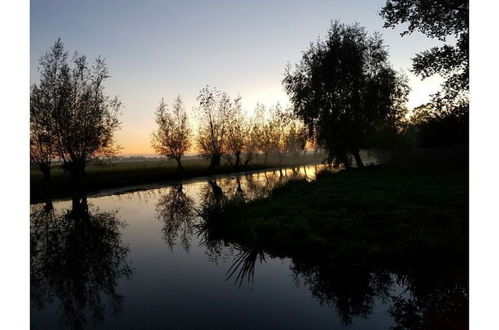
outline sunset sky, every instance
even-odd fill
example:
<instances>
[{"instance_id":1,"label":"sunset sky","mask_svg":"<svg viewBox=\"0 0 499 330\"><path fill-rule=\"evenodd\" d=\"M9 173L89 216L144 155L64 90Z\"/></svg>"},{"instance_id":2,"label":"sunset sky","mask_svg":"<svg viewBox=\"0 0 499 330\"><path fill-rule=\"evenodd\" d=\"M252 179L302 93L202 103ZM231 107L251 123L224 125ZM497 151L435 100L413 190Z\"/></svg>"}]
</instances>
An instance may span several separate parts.
<instances>
[{"instance_id":1,"label":"sunset sky","mask_svg":"<svg viewBox=\"0 0 499 330\"><path fill-rule=\"evenodd\" d=\"M231 96L241 95L244 108L250 113L258 101L266 105L272 105L279 102L286 107L288 100L281 83L286 62L296 63L310 43L326 33L332 19L348 24L357 22L366 27L370 33L380 31L389 48L390 58L394 68L403 71L408 75L412 91L409 97L409 109L427 101L430 94L438 90L441 80L438 76L423 81L408 72L414 54L441 43L418 34L400 37L401 29L383 29L383 20L378 14L385 0L340 1L330 0L275 1L185 1L31 0L30 46L31 83L38 81L37 62L59 36L69 52L77 50L92 59L101 54L106 60L111 76L106 85L109 95L118 95L124 104L121 117L122 128L117 134L117 141L123 148L123 155L147 155L153 153L150 144L150 135L154 127L153 114L161 98L170 103L180 93L189 112L195 104L198 91L207 84L228 92Z\"/></svg>"}]
</instances>

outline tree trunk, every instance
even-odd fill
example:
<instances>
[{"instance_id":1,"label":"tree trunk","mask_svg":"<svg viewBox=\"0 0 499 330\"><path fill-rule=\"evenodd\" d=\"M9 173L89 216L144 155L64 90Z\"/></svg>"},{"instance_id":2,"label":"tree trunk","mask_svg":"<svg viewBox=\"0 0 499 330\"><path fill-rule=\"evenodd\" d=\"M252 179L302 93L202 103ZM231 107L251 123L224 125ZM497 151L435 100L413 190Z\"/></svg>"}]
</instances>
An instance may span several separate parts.
<instances>
[{"instance_id":1,"label":"tree trunk","mask_svg":"<svg viewBox=\"0 0 499 330\"><path fill-rule=\"evenodd\" d=\"M236 152L238 153L235 153L236 159L235 163L235 167L238 167L240 164L240 152Z\"/></svg>"},{"instance_id":2,"label":"tree trunk","mask_svg":"<svg viewBox=\"0 0 499 330\"><path fill-rule=\"evenodd\" d=\"M72 167L69 171L71 184L72 183L77 183L79 182L80 174L81 173L79 169L73 168Z\"/></svg>"},{"instance_id":3,"label":"tree trunk","mask_svg":"<svg viewBox=\"0 0 499 330\"><path fill-rule=\"evenodd\" d=\"M87 218L84 216L88 215L88 206L86 196L83 195L79 193L74 193L72 196L72 206L71 213L76 219L80 219Z\"/></svg>"},{"instance_id":4,"label":"tree trunk","mask_svg":"<svg viewBox=\"0 0 499 330\"><path fill-rule=\"evenodd\" d=\"M44 165L40 165L40 170L43 174L45 179L48 180L50 180L51 176L51 170L50 165L48 165L42 164Z\"/></svg>"},{"instance_id":5,"label":"tree trunk","mask_svg":"<svg viewBox=\"0 0 499 330\"><path fill-rule=\"evenodd\" d=\"M181 170L183 169L183 167L181 163L181 158L175 158L176 161L178 165L178 169Z\"/></svg>"},{"instance_id":6,"label":"tree trunk","mask_svg":"<svg viewBox=\"0 0 499 330\"><path fill-rule=\"evenodd\" d=\"M220 166L221 158L219 154L213 154L211 157L210 164L209 168L215 168Z\"/></svg>"},{"instance_id":7,"label":"tree trunk","mask_svg":"<svg viewBox=\"0 0 499 330\"><path fill-rule=\"evenodd\" d=\"M357 167L360 168L364 168L364 165L360 156L359 150L356 150L352 152L352 154L354 157L356 161Z\"/></svg>"},{"instance_id":8,"label":"tree trunk","mask_svg":"<svg viewBox=\"0 0 499 330\"><path fill-rule=\"evenodd\" d=\"M351 168L350 161L346 153L347 152L342 152L340 155L340 160L344 165L346 169L350 169Z\"/></svg>"},{"instance_id":9,"label":"tree trunk","mask_svg":"<svg viewBox=\"0 0 499 330\"><path fill-rule=\"evenodd\" d=\"M80 176L86 176L85 169L85 163L83 162L69 162L63 165L64 170L69 172L71 184L75 185L74 188L78 184L80 180Z\"/></svg>"}]
</instances>

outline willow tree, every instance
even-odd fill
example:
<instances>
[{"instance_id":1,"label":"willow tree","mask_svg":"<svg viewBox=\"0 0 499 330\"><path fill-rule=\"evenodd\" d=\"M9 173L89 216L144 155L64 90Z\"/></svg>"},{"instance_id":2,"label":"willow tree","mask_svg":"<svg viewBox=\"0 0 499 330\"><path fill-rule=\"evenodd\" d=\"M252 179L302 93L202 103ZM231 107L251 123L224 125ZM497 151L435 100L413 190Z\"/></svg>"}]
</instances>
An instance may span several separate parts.
<instances>
[{"instance_id":1,"label":"willow tree","mask_svg":"<svg viewBox=\"0 0 499 330\"><path fill-rule=\"evenodd\" d=\"M228 154L235 157L235 162L234 164L237 168L241 163L241 155L243 151L246 147L249 141L249 129L246 118L241 106L241 98L239 97L233 101L229 111L227 125L227 133L225 141L225 149Z\"/></svg>"},{"instance_id":2,"label":"willow tree","mask_svg":"<svg viewBox=\"0 0 499 330\"><path fill-rule=\"evenodd\" d=\"M348 26L333 21L325 39L312 44L303 54L302 60L293 68L288 64L283 84L291 100L295 114L305 122L311 132L317 131L318 143L327 151L330 157L349 166L348 154L353 155L358 166L362 168L363 164L359 149L373 147L378 133L389 131L396 132L397 122L401 120L408 91L408 87L403 78L392 69L388 61L388 53L379 34L368 36L365 29L357 24Z\"/></svg>"},{"instance_id":3,"label":"willow tree","mask_svg":"<svg viewBox=\"0 0 499 330\"><path fill-rule=\"evenodd\" d=\"M101 157L107 157L115 154L117 147L114 140L114 133L119 126L118 116L121 103L117 98L111 98L105 93L104 82L109 76L106 64L102 58L98 57L93 65L89 64L86 57L75 52L70 60L68 54L64 49L63 44L59 38L39 62L40 81L32 86L30 108L31 127L46 134L45 139L50 142L55 157L63 161L63 169L70 173L72 181L76 181L85 171L86 164L93 159Z\"/></svg>"},{"instance_id":4,"label":"willow tree","mask_svg":"<svg viewBox=\"0 0 499 330\"><path fill-rule=\"evenodd\" d=\"M253 132L255 133L256 139L257 150L263 154L264 158L264 164L267 165L268 157L272 151L273 145L272 143L273 141L272 127L268 118L265 117L268 115L266 107L263 104L257 103L255 110L254 121L254 128Z\"/></svg>"},{"instance_id":5,"label":"willow tree","mask_svg":"<svg viewBox=\"0 0 499 330\"><path fill-rule=\"evenodd\" d=\"M53 146L53 142L50 135L40 127L37 126L32 123L30 126L30 160L32 165L39 169L47 180L51 178L51 168L52 160L55 156Z\"/></svg>"},{"instance_id":6,"label":"willow tree","mask_svg":"<svg viewBox=\"0 0 499 330\"><path fill-rule=\"evenodd\" d=\"M258 118L255 114L246 120L246 142L244 150L245 150L245 155L244 166L248 165L252 160L258 156L260 133L260 127Z\"/></svg>"},{"instance_id":7,"label":"willow tree","mask_svg":"<svg viewBox=\"0 0 499 330\"><path fill-rule=\"evenodd\" d=\"M179 169L183 169L181 159L190 146L190 138L191 132L188 121L188 117L184 107L180 96L177 96L170 110L162 98L159 106L156 111L155 115L155 119L157 126L157 130L152 135L152 145L157 153L170 159L174 159L177 163Z\"/></svg>"},{"instance_id":8,"label":"willow tree","mask_svg":"<svg viewBox=\"0 0 499 330\"><path fill-rule=\"evenodd\" d=\"M227 136L229 121L229 116L232 104L232 101L226 93L221 92L215 88L211 89L207 86L201 90L197 99L199 103L197 109L199 124L197 139L198 146L202 154L210 158L210 167L218 167L221 162L221 158L224 153L224 147Z\"/></svg>"},{"instance_id":9,"label":"willow tree","mask_svg":"<svg viewBox=\"0 0 499 330\"><path fill-rule=\"evenodd\" d=\"M296 157L301 153L305 151L308 139L308 134L307 130L302 121L299 120L291 115L287 124L287 128L285 136L285 148L287 152Z\"/></svg>"}]
</instances>

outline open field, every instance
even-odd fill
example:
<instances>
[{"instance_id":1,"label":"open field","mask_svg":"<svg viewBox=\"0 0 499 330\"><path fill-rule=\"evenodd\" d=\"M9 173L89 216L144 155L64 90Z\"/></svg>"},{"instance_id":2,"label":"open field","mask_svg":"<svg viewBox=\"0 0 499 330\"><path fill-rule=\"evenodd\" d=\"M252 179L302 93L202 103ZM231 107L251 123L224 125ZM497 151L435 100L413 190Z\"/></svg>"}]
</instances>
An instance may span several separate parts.
<instances>
[{"instance_id":1,"label":"open field","mask_svg":"<svg viewBox=\"0 0 499 330\"><path fill-rule=\"evenodd\" d=\"M120 161L104 164L90 164L86 170L86 176L82 178L79 189L89 193L99 190L144 184L164 182L202 176L263 169L284 166L308 164L322 162L323 156L308 153L297 157L284 156L282 160L270 159L265 165L261 155L247 166L234 167L226 164L214 169L209 169L209 160L200 158L186 158L183 162L184 169L180 171L174 161L156 159L135 161ZM55 166L52 171L50 182L45 179L40 171L33 169L30 174L31 192L31 201L34 202L47 199L68 196L73 188L70 184L68 175L59 167Z\"/></svg>"}]
</instances>

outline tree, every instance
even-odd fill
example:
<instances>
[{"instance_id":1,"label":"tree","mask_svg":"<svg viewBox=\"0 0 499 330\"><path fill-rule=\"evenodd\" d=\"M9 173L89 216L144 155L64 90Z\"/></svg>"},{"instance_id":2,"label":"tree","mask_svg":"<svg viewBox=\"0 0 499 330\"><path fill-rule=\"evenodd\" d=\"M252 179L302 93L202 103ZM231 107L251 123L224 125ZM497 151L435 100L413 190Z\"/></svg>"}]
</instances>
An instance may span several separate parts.
<instances>
[{"instance_id":1,"label":"tree","mask_svg":"<svg viewBox=\"0 0 499 330\"><path fill-rule=\"evenodd\" d=\"M445 42L450 37L457 39L454 45L446 44L440 47L435 47L418 54L413 59L413 72L424 79L438 73L446 79L443 85L443 93L437 93L434 97L434 101L440 103L438 108L445 107L450 111L456 108L462 111L464 106L467 111L469 83L469 2L465 0L442 1L416 0L387 0L380 13L385 20L384 28L393 28L397 25L407 23L407 28L401 35L403 36L418 31L432 38L436 38Z\"/></svg>"},{"instance_id":2,"label":"tree","mask_svg":"<svg viewBox=\"0 0 499 330\"><path fill-rule=\"evenodd\" d=\"M181 159L190 146L190 137L191 131L189 126L187 114L185 110L180 96L177 96L172 106L171 112L162 98L160 104L155 113L155 120L158 126L156 131L152 134L152 146L157 153L170 159L174 159L177 163L179 169L182 169Z\"/></svg>"},{"instance_id":3,"label":"tree","mask_svg":"<svg viewBox=\"0 0 499 330\"><path fill-rule=\"evenodd\" d=\"M270 150L272 154L276 156L281 165L283 156L287 151L286 136L291 118L287 112L283 110L279 103L277 103L276 106L270 108L269 111L270 118L266 126L268 132L270 144Z\"/></svg>"},{"instance_id":4,"label":"tree","mask_svg":"<svg viewBox=\"0 0 499 330\"><path fill-rule=\"evenodd\" d=\"M90 160L103 156L107 157L115 154L117 148L114 142L114 132L119 126L118 114L122 103L116 98L111 98L105 93L103 83L109 76L106 64L99 56L91 67L87 61L86 57L75 52L72 58L72 68L68 62L68 54L64 50L63 44L59 38L39 62L40 82L32 86L30 109L31 128L44 132L51 145L55 156L63 161L63 169L70 173L72 181L77 181L80 175L85 174L85 166Z\"/></svg>"},{"instance_id":5,"label":"tree","mask_svg":"<svg viewBox=\"0 0 499 330\"><path fill-rule=\"evenodd\" d=\"M333 22L325 39L312 44L304 53L301 61L293 70L288 63L283 83L293 105L294 113L303 120L311 134L315 131L317 135L317 142L328 152L329 158L333 158L349 167L348 153L353 155L359 168L363 166L359 152L360 148L377 147L374 142L377 134L388 129L396 131L398 122L403 116L405 109L403 105L407 99L408 88L403 77L393 70L388 62L388 54L379 33L369 37L364 28L356 24L348 26L337 22Z\"/></svg>"},{"instance_id":6,"label":"tree","mask_svg":"<svg viewBox=\"0 0 499 330\"><path fill-rule=\"evenodd\" d=\"M49 180L51 176L51 168L52 158L54 157L53 142L49 133L44 130L43 128L31 122L30 129L30 157L31 163L37 167L43 174L46 179ZM32 93L36 94L38 92L36 90L32 90Z\"/></svg>"},{"instance_id":7,"label":"tree","mask_svg":"<svg viewBox=\"0 0 499 330\"><path fill-rule=\"evenodd\" d=\"M308 138L308 133L305 126L304 126L302 121L299 120L293 116L290 116L290 120L288 122L288 127L285 138L285 148L287 152L294 156L298 156L301 152L306 150L306 146Z\"/></svg>"},{"instance_id":8,"label":"tree","mask_svg":"<svg viewBox=\"0 0 499 330\"><path fill-rule=\"evenodd\" d=\"M246 122L246 131L247 136L245 148L246 153L245 158L244 165L248 165L257 155L258 151L260 134L260 127L256 115L251 116Z\"/></svg>"},{"instance_id":9,"label":"tree","mask_svg":"<svg viewBox=\"0 0 499 330\"><path fill-rule=\"evenodd\" d=\"M228 116L231 119L227 121L227 132L225 142L225 148L227 153L235 157L235 166L238 167L241 162L241 153L245 148L247 143L248 137L248 127L246 122L246 118L244 114L241 106L240 97L235 99L230 108Z\"/></svg>"},{"instance_id":10,"label":"tree","mask_svg":"<svg viewBox=\"0 0 499 330\"><path fill-rule=\"evenodd\" d=\"M219 91L215 88L211 89L207 86L201 90L197 99L199 103L197 110L200 124L197 139L198 146L200 150L205 156L210 157L210 168L217 167L220 165L222 155L224 154L224 142L227 136L229 117L231 106L231 101L228 95Z\"/></svg>"},{"instance_id":11,"label":"tree","mask_svg":"<svg viewBox=\"0 0 499 330\"><path fill-rule=\"evenodd\" d=\"M406 124L404 134L413 140L418 147L445 147L461 145L467 145L469 138L469 133L468 126L469 120L468 116L463 116L454 112L443 112L433 103L428 103L419 106L413 109L410 118Z\"/></svg>"},{"instance_id":12,"label":"tree","mask_svg":"<svg viewBox=\"0 0 499 330\"><path fill-rule=\"evenodd\" d=\"M269 154L272 152L272 128L268 119L265 118L266 110L265 105L258 103L255 110L254 121L254 132L257 138L257 148L259 152L263 153L264 157L264 164L267 164Z\"/></svg>"}]
</instances>

